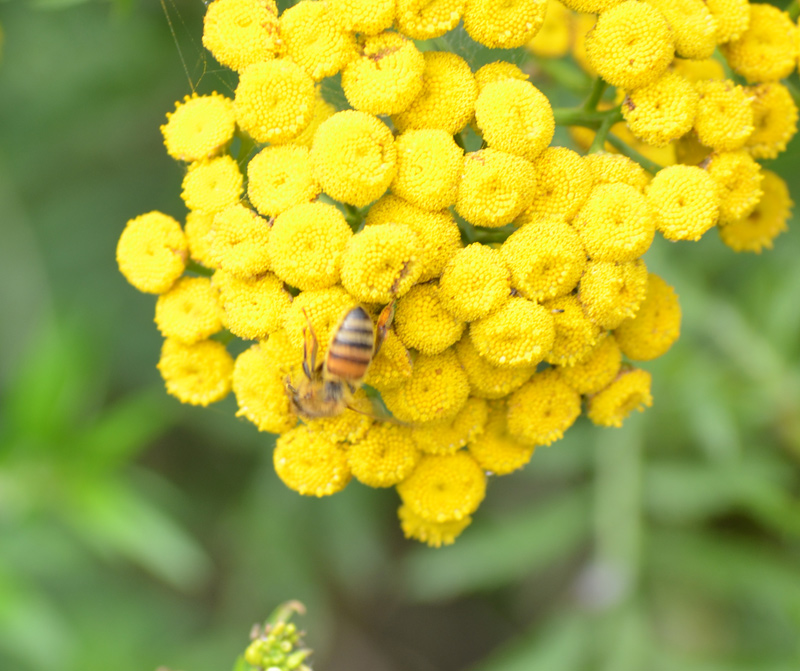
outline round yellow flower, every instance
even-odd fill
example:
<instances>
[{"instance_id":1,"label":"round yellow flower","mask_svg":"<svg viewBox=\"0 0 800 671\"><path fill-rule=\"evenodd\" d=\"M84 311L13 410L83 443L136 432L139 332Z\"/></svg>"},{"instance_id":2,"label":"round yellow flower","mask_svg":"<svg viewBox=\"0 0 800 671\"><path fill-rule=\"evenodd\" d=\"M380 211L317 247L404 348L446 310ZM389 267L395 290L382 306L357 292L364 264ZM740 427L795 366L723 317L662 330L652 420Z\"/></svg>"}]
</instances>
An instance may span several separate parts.
<instances>
[{"instance_id":1,"label":"round yellow flower","mask_svg":"<svg viewBox=\"0 0 800 671\"><path fill-rule=\"evenodd\" d=\"M239 127L258 142L282 143L297 137L309 124L314 114L316 96L313 79L291 60L279 60L257 63L248 67L241 72L238 85L235 92L234 106Z\"/></svg>"},{"instance_id":2,"label":"round yellow flower","mask_svg":"<svg viewBox=\"0 0 800 671\"><path fill-rule=\"evenodd\" d=\"M750 3L746 0L705 0L706 5L716 22L716 38L719 45L739 38L750 25Z\"/></svg>"},{"instance_id":3,"label":"round yellow flower","mask_svg":"<svg viewBox=\"0 0 800 671\"><path fill-rule=\"evenodd\" d=\"M557 370L552 368L534 375L531 380L514 392L508 399L507 424L508 433L514 438L522 443L530 446L547 445L563 437L564 432L574 423L581 411L581 396L563 380Z\"/></svg>"},{"instance_id":4,"label":"round yellow flower","mask_svg":"<svg viewBox=\"0 0 800 671\"><path fill-rule=\"evenodd\" d=\"M524 72L517 66L512 63L505 61L496 61L483 66L476 71L474 76L478 89L479 95L488 84L507 79L515 79L525 81L529 81L529 75Z\"/></svg>"},{"instance_id":5,"label":"round yellow flower","mask_svg":"<svg viewBox=\"0 0 800 671\"><path fill-rule=\"evenodd\" d=\"M226 328L237 337L247 340L262 340L282 327L285 316L291 304L291 296L286 290L282 281L272 273L268 272L249 278L241 278L219 269L213 276L213 285L219 290L219 299L223 312L222 320Z\"/></svg>"},{"instance_id":6,"label":"round yellow flower","mask_svg":"<svg viewBox=\"0 0 800 671\"><path fill-rule=\"evenodd\" d=\"M344 30L365 35L374 35L390 27L395 19L395 0L327 0L330 10L331 18L339 24Z\"/></svg>"},{"instance_id":7,"label":"round yellow flower","mask_svg":"<svg viewBox=\"0 0 800 671\"><path fill-rule=\"evenodd\" d=\"M726 79L726 81L703 81L695 85L700 97L694 124L694 128L701 143L718 151L730 151L742 147L754 129L754 117L750 98L744 88Z\"/></svg>"},{"instance_id":8,"label":"round yellow flower","mask_svg":"<svg viewBox=\"0 0 800 671\"><path fill-rule=\"evenodd\" d=\"M547 4L546 0L518 0L510 3L503 0L469 0L464 12L464 28L471 38L482 45L492 48L513 48L523 46L535 36L544 21Z\"/></svg>"},{"instance_id":9,"label":"round yellow flower","mask_svg":"<svg viewBox=\"0 0 800 671\"><path fill-rule=\"evenodd\" d=\"M633 0L628 0L601 13L594 28L586 37L586 53L590 66L606 81L614 86L629 90L643 86L653 81L667 69L674 57L674 35L667 21L661 12L646 3Z\"/></svg>"},{"instance_id":10,"label":"round yellow flower","mask_svg":"<svg viewBox=\"0 0 800 671\"><path fill-rule=\"evenodd\" d=\"M397 10L396 27L399 32L413 39L424 40L440 37L454 28L459 22L463 13L466 0L397 0Z\"/></svg>"},{"instance_id":11,"label":"round yellow flower","mask_svg":"<svg viewBox=\"0 0 800 671\"><path fill-rule=\"evenodd\" d=\"M660 147L665 146L689 132L693 127L698 108L699 96L689 80L674 72L666 71L656 80L629 93L622 104L622 112L630 130L637 138L651 145Z\"/></svg>"},{"instance_id":12,"label":"round yellow flower","mask_svg":"<svg viewBox=\"0 0 800 671\"><path fill-rule=\"evenodd\" d=\"M732 152L724 152L713 154L705 163L705 168L716 183L719 197L720 208L719 223L723 224L743 218L750 214L759 202L763 194L761 183L763 178L761 167L747 152L741 150Z\"/></svg>"},{"instance_id":13,"label":"round yellow flower","mask_svg":"<svg viewBox=\"0 0 800 671\"><path fill-rule=\"evenodd\" d=\"M294 298L284 320L284 327L288 341L295 350L302 353L305 342L310 333L306 334L310 322L318 341L317 365L322 361L327 351L330 339L341 320L348 311L358 305L357 301L338 285L324 289L304 291Z\"/></svg>"},{"instance_id":14,"label":"round yellow flower","mask_svg":"<svg viewBox=\"0 0 800 671\"><path fill-rule=\"evenodd\" d=\"M557 0L550 0L547 4L547 10L542 25L534 37L525 45L528 50L535 55L542 58L561 58L569 53L572 38L572 29L571 20L572 14L569 9Z\"/></svg>"},{"instance_id":15,"label":"round yellow flower","mask_svg":"<svg viewBox=\"0 0 800 671\"><path fill-rule=\"evenodd\" d=\"M554 318L550 311L539 304L522 297L511 297L502 307L486 317L472 323L470 329L470 337L478 353L496 366L531 366L541 361L552 348L555 336Z\"/></svg>"},{"instance_id":16,"label":"round yellow flower","mask_svg":"<svg viewBox=\"0 0 800 671\"><path fill-rule=\"evenodd\" d=\"M754 130L744 145L755 159L772 159L785 150L788 143L794 136L797 130L798 109L787 87L778 82L771 82L749 88L754 116Z\"/></svg>"},{"instance_id":17,"label":"round yellow flower","mask_svg":"<svg viewBox=\"0 0 800 671\"><path fill-rule=\"evenodd\" d=\"M128 282L141 292L159 294L166 292L183 273L188 256L187 241L179 223L175 219L157 211L151 211L128 221L117 245L116 256L119 269Z\"/></svg>"},{"instance_id":18,"label":"round yellow flower","mask_svg":"<svg viewBox=\"0 0 800 671\"><path fill-rule=\"evenodd\" d=\"M303 425L299 425L279 437L273 454L275 471L287 487L303 495L322 497L339 492L350 482L351 473L347 463L347 452L336 443Z\"/></svg>"},{"instance_id":19,"label":"round yellow flower","mask_svg":"<svg viewBox=\"0 0 800 671\"><path fill-rule=\"evenodd\" d=\"M547 363L570 366L586 358L596 343L601 332L601 328L588 319L576 295L571 294L548 301L543 304L545 308L550 310L553 315L555 324L555 339L552 349L545 358Z\"/></svg>"},{"instance_id":20,"label":"round yellow flower","mask_svg":"<svg viewBox=\"0 0 800 671\"><path fill-rule=\"evenodd\" d=\"M392 134L385 124L376 117L364 112L349 110L335 114L321 124L316 133L311 151L311 157L314 173L323 190L334 199L361 208L379 198L385 192L395 175L397 155Z\"/></svg>"},{"instance_id":21,"label":"round yellow flower","mask_svg":"<svg viewBox=\"0 0 800 671\"><path fill-rule=\"evenodd\" d=\"M412 362L410 354L393 330L389 330L386 335L379 352L374 358L368 370L365 383L381 391L399 386L411 376L412 370Z\"/></svg>"},{"instance_id":22,"label":"round yellow flower","mask_svg":"<svg viewBox=\"0 0 800 671\"><path fill-rule=\"evenodd\" d=\"M487 420L488 406L485 400L478 398L469 398L455 417L451 419L415 424L411 430L411 435L414 442L419 449L428 454L452 454L482 434Z\"/></svg>"},{"instance_id":23,"label":"round yellow flower","mask_svg":"<svg viewBox=\"0 0 800 671\"><path fill-rule=\"evenodd\" d=\"M532 161L549 145L554 135L555 123L549 99L529 82L511 78L506 78L485 85L475 103L475 119L485 141L491 148L503 151Z\"/></svg>"},{"instance_id":24,"label":"round yellow flower","mask_svg":"<svg viewBox=\"0 0 800 671\"><path fill-rule=\"evenodd\" d=\"M572 291L580 279L586 264L586 254L578 233L569 225L561 221L553 219L527 224L512 233L500 248L500 254L512 274L512 286L528 299L541 301L563 295Z\"/></svg>"},{"instance_id":25,"label":"round yellow flower","mask_svg":"<svg viewBox=\"0 0 800 671\"><path fill-rule=\"evenodd\" d=\"M421 456L411 437L411 428L384 422L376 422L370 428L366 435L348 448L347 461L354 477L367 486L378 488L392 486L406 479L414 469Z\"/></svg>"},{"instance_id":26,"label":"round yellow flower","mask_svg":"<svg viewBox=\"0 0 800 671\"><path fill-rule=\"evenodd\" d=\"M464 405L469 394L469 384L466 374L461 367L453 350L446 350L440 354L432 356L420 355L415 360L410 378L404 384L383 392L382 397L387 409L399 420L405 422L428 422L453 418Z\"/></svg>"},{"instance_id":27,"label":"round yellow flower","mask_svg":"<svg viewBox=\"0 0 800 671\"><path fill-rule=\"evenodd\" d=\"M231 156L225 155L220 157L199 161L191 164L183 180L181 196L188 209L209 214L219 212L239 201L243 190L243 177L235 160Z\"/></svg>"},{"instance_id":28,"label":"round yellow flower","mask_svg":"<svg viewBox=\"0 0 800 671\"><path fill-rule=\"evenodd\" d=\"M651 384L651 375L646 371L639 369L624 369L617 376L615 380L605 388L587 399L587 415L592 422L600 426L621 427L624 420L635 410L643 411L645 407L652 407Z\"/></svg>"},{"instance_id":29,"label":"round yellow flower","mask_svg":"<svg viewBox=\"0 0 800 671\"><path fill-rule=\"evenodd\" d=\"M499 227L511 222L531 203L536 187L536 174L532 164L520 157L494 149L489 148L466 154L463 160L463 170L459 184L455 208L459 215L476 226Z\"/></svg>"},{"instance_id":30,"label":"round yellow flower","mask_svg":"<svg viewBox=\"0 0 800 671\"><path fill-rule=\"evenodd\" d=\"M642 255L649 247L655 234L655 224L646 199L641 193L631 186L617 183L595 186L586 202L574 219L573 226L580 236L590 258L597 261L621 262L632 261Z\"/></svg>"},{"instance_id":31,"label":"round yellow flower","mask_svg":"<svg viewBox=\"0 0 800 671\"><path fill-rule=\"evenodd\" d=\"M578 297L588 316L593 322L607 329L616 328L622 320L634 316L645 297L647 282L647 270L643 261L639 260L625 263L589 261L580 283Z\"/></svg>"},{"instance_id":32,"label":"round yellow flower","mask_svg":"<svg viewBox=\"0 0 800 671\"><path fill-rule=\"evenodd\" d=\"M656 228L669 240L699 240L702 235L716 224L719 216L719 198L715 182L706 171L698 167L685 165L676 165L666 167L657 173L648 187L646 196L655 218Z\"/></svg>"},{"instance_id":33,"label":"round yellow flower","mask_svg":"<svg viewBox=\"0 0 800 671\"><path fill-rule=\"evenodd\" d=\"M241 71L251 64L273 59L281 45L278 26L278 15L275 0L217 0L209 4L204 20L202 43L221 64L237 71Z\"/></svg>"},{"instance_id":34,"label":"round yellow flower","mask_svg":"<svg viewBox=\"0 0 800 671\"><path fill-rule=\"evenodd\" d=\"M750 82L771 82L788 77L796 67L796 27L787 13L769 4L753 3L750 7L750 17L749 26L738 38L728 41L721 49L732 69Z\"/></svg>"},{"instance_id":35,"label":"round yellow flower","mask_svg":"<svg viewBox=\"0 0 800 671\"><path fill-rule=\"evenodd\" d=\"M311 149L314 137L319 126L336 112L336 108L325 100L322 96L319 91L316 92L312 118L308 125L301 133L292 140L292 144L299 145Z\"/></svg>"},{"instance_id":36,"label":"round yellow flower","mask_svg":"<svg viewBox=\"0 0 800 671\"><path fill-rule=\"evenodd\" d=\"M403 502L413 513L430 522L445 523L464 519L476 511L485 496L486 488L486 477L477 462L464 450L448 455L423 455L416 468L410 476L396 487Z\"/></svg>"},{"instance_id":37,"label":"round yellow flower","mask_svg":"<svg viewBox=\"0 0 800 671\"><path fill-rule=\"evenodd\" d=\"M167 392L177 398L183 403L205 406L222 399L228 394L231 388L231 377L234 364L233 359L221 343L211 340L205 340L190 344L169 338L164 341L159 362L157 366L165 382Z\"/></svg>"},{"instance_id":38,"label":"round yellow flower","mask_svg":"<svg viewBox=\"0 0 800 671\"><path fill-rule=\"evenodd\" d=\"M474 112L477 95L477 85L468 64L461 57L449 52L424 52L425 66L421 91L408 108L400 113L392 116L392 121L401 133L409 129L435 128L442 129L453 135L457 133L468 123Z\"/></svg>"},{"instance_id":39,"label":"round yellow flower","mask_svg":"<svg viewBox=\"0 0 800 671\"><path fill-rule=\"evenodd\" d=\"M555 218L567 221L572 219L588 197L592 187L592 177L583 157L571 150L563 147L549 147L542 152L533 163L536 173L537 184L534 199L525 211L520 216L515 223L519 225L546 218Z\"/></svg>"},{"instance_id":40,"label":"round yellow flower","mask_svg":"<svg viewBox=\"0 0 800 671\"><path fill-rule=\"evenodd\" d=\"M669 24L675 38L675 50L678 55L684 58L697 60L711 57L717 44L716 22L703 0L645 0L650 4L662 12Z\"/></svg>"},{"instance_id":41,"label":"round yellow flower","mask_svg":"<svg viewBox=\"0 0 800 671\"><path fill-rule=\"evenodd\" d=\"M216 267L242 277L250 277L262 274L269 269L268 242L270 230L269 223L247 207L240 205L234 205L216 214L210 235L211 241L210 256Z\"/></svg>"},{"instance_id":42,"label":"round yellow flower","mask_svg":"<svg viewBox=\"0 0 800 671\"><path fill-rule=\"evenodd\" d=\"M596 393L610 384L618 374L622 361L622 353L613 335L609 334L601 338L586 358L571 366L559 367L560 378L578 393L584 395Z\"/></svg>"},{"instance_id":43,"label":"round yellow flower","mask_svg":"<svg viewBox=\"0 0 800 671\"><path fill-rule=\"evenodd\" d=\"M439 297L444 307L456 318L463 321L472 321L485 317L503 305L510 296L510 272L497 250L479 243L473 243L455 254L445 267L439 282Z\"/></svg>"},{"instance_id":44,"label":"round yellow flower","mask_svg":"<svg viewBox=\"0 0 800 671\"><path fill-rule=\"evenodd\" d=\"M403 505L397 510L403 532L407 539L414 539L425 543L430 547L438 548L444 545L452 545L455 540L472 521L471 516L466 516L459 520L441 523L431 522L426 520L412 512L408 506Z\"/></svg>"},{"instance_id":45,"label":"round yellow flower","mask_svg":"<svg viewBox=\"0 0 800 671\"><path fill-rule=\"evenodd\" d=\"M377 115L387 115L396 114L405 110L417 96L422 88L425 59L412 40L406 38L396 33L386 32L370 37L364 38L359 46L358 56L349 62L342 74L342 88L349 103L355 109Z\"/></svg>"},{"instance_id":46,"label":"round yellow flower","mask_svg":"<svg viewBox=\"0 0 800 671\"><path fill-rule=\"evenodd\" d=\"M378 303L385 304L409 291L421 274L422 266L417 261L417 236L409 227L401 224L376 224L366 227L350 239L344 253L341 272L341 278L343 287L358 300L367 303Z\"/></svg>"},{"instance_id":47,"label":"round yellow flower","mask_svg":"<svg viewBox=\"0 0 800 671\"><path fill-rule=\"evenodd\" d=\"M507 427L506 410L504 404L495 404L489 412L485 430L480 436L470 442L468 448L469 452L483 470L490 474L501 476L511 473L525 466L530 460L535 450L535 446L524 445L509 435Z\"/></svg>"},{"instance_id":48,"label":"round yellow flower","mask_svg":"<svg viewBox=\"0 0 800 671\"><path fill-rule=\"evenodd\" d=\"M342 213L334 206L319 202L295 205L275 218L268 242L268 252L273 272L289 285L304 290L325 288L338 283L345 248L353 235Z\"/></svg>"},{"instance_id":49,"label":"round yellow flower","mask_svg":"<svg viewBox=\"0 0 800 671\"><path fill-rule=\"evenodd\" d=\"M363 389L359 389L348 403L348 407L341 413L333 416L310 419L304 418L305 423L311 431L323 434L329 439L337 443L345 443L342 447L348 449L353 444L361 440L374 423L372 416L374 409L372 404ZM361 412L356 412L353 407L357 408Z\"/></svg>"},{"instance_id":50,"label":"round yellow flower","mask_svg":"<svg viewBox=\"0 0 800 671\"><path fill-rule=\"evenodd\" d=\"M214 268L215 264L211 256L211 247L212 245L211 234L215 214L208 214L195 211L187 212L184 230L191 258L200 264L208 268Z\"/></svg>"},{"instance_id":51,"label":"round yellow flower","mask_svg":"<svg viewBox=\"0 0 800 671\"><path fill-rule=\"evenodd\" d=\"M155 312L155 323L163 336L189 344L204 340L222 329L221 314L216 292L212 287L210 279L201 277L182 277L177 280L171 289L158 297Z\"/></svg>"},{"instance_id":52,"label":"round yellow flower","mask_svg":"<svg viewBox=\"0 0 800 671\"><path fill-rule=\"evenodd\" d=\"M276 217L292 206L314 200L320 192L320 188L313 175L309 150L305 146L287 145L266 147L250 160L247 168L248 184L247 188L249 200L260 214L269 217Z\"/></svg>"},{"instance_id":53,"label":"round yellow flower","mask_svg":"<svg viewBox=\"0 0 800 671\"><path fill-rule=\"evenodd\" d=\"M635 317L623 321L615 330L615 338L621 350L629 359L641 361L652 360L666 353L680 335L681 312L678 297L673 288L657 275L650 273L648 277L647 294Z\"/></svg>"},{"instance_id":54,"label":"round yellow flower","mask_svg":"<svg viewBox=\"0 0 800 671\"><path fill-rule=\"evenodd\" d=\"M536 365L507 367L499 367L492 364L480 355L469 337L463 337L456 345L455 350L460 362L468 377L471 388L471 394L477 397L489 399L498 399L506 396L529 380L535 371Z\"/></svg>"},{"instance_id":55,"label":"round yellow flower","mask_svg":"<svg viewBox=\"0 0 800 671\"><path fill-rule=\"evenodd\" d=\"M439 288L434 284L421 284L414 287L398 301L394 321L395 330L403 345L429 355L438 354L458 341L464 329L464 322L455 318L443 308L439 298Z\"/></svg>"},{"instance_id":56,"label":"round yellow flower","mask_svg":"<svg viewBox=\"0 0 800 671\"><path fill-rule=\"evenodd\" d=\"M177 160L186 161L195 161L214 156L222 151L233 139L235 128L235 117L232 100L215 92L210 95L204 96L193 95L185 97L183 103L177 103L175 111L167 114L167 123L160 128L168 154Z\"/></svg>"},{"instance_id":57,"label":"round yellow flower","mask_svg":"<svg viewBox=\"0 0 800 671\"><path fill-rule=\"evenodd\" d=\"M638 163L623 155L603 152L598 152L583 157L583 164L588 167L592 177L593 185L623 183L643 193L650 180L649 175Z\"/></svg>"}]
</instances>

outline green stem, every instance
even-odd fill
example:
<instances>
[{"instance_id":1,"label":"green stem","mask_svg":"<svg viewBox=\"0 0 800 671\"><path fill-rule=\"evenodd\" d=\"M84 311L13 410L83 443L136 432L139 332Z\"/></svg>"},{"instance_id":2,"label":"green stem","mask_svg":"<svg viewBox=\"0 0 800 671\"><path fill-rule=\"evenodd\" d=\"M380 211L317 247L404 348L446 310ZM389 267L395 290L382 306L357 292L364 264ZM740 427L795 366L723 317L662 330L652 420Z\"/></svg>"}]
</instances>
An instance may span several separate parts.
<instances>
[{"instance_id":1,"label":"green stem","mask_svg":"<svg viewBox=\"0 0 800 671\"><path fill-rule=\"evenodd\" d=\"M592 143L587 153L589 154L596 153L603 150L605 142L609 134L611 127L617 122L622 120L622 116L619 111L617 114L608 116L602 123L596 133Z\"/></svg>"},{"instance_id":2,"label":"green stem","mask_svg":"<svg viewBox=\"0 0 800 671\"><path fill-rule=\"evenodd\" d=\"M607 87L607 83L598 76L594 81L592 90L589 96L583 106L583 109L588 112L597 110L597 107Z\"/></svg>"},{"instance_id":3,"label":"green stem","mask_svg":"<svg viewBox=\"0 0 800 671\"><path fill-rule=\"evenodd\" d=\"M189 259L186 264L186 270L194 273L198 275L206 277L210 277L214 274L214 270L201 265L191 259Z\"/></svg>"},{"instance_id":4,"label":"green stem","mask_svg":"<svg viewBox=\"0 0 800 671\"><path fill-rule=\"evenodd\" d=\"M641 165L644 169L652 174L655 174L662 169L662 166L644 156L640 153L612 134L609 134L606 139L610 144L622 154L635 161Z\"/></svg>"},{"instance_id":5,"label":"green stem","mask_svg":"<svg viewBox=\"0 0 800 671\"><path fill-rule=\"evenodd\" d=\"M581 107L574 108L554 108L553 111L556 125L563 126L581 126L597 130L610 117L614 118L613 124L622 119L619 107L607 110L599 111L588 111Z\"/></svg>"},{"instance_id":6,"label":"green stem","mask_svg":"<svg viewBox=\"0 0 800 671\"><path fill-rule=\"evenodd\" d=\"M360 229L364 219L363 215L360 209L346 203L342 203L345 210L345 219L353 231L357 233Z\"/></svg>"}]
</instances>

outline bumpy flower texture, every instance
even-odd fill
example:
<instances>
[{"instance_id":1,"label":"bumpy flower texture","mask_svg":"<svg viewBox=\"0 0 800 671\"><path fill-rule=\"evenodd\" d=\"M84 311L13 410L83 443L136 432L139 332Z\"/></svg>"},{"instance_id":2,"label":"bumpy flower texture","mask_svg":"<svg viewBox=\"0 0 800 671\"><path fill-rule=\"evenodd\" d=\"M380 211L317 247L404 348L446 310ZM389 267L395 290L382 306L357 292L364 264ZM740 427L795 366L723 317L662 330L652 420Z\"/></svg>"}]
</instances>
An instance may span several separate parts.
<instances>
[{"instance_id":1,"label":"bumpy flower texture","mask_svg":"<svg viewBox=\"0 0 800 671\"><path fill-rule=\"evenodd\" d=\"M785 181L757 163L783 153L796 131L798 109L785 79L797 69L800 30L784 11L745 0L360 0L301 0L280 13L274 0L212 0L207 6L202 43L222 66L235 70L239 83L228 93L193 94L178 101L161 128L167 153L184 166L185 223L156 211L129 220L116 247L119 270L137 290L156 295L155 323L165 339L158 365L168 392L184 403L206 406L234 391L240 416L277 437L274 466L285 485L303 495L332 496L354 480L371 487L397 489L400 527L406 536L436 547L451 543L468 526L486 494L487 480L524 468L537 448L558 441L582 413L599 426L620 426L631 412L651 406L650 374L637 365L665 354L680 335L679 296L666 280L648 271L644 256L656 236L673 242L698 240L714 227L733 251L761 252L785 229L792 204ZM589 105L555 113L530 64L543 58L565 58L597 80ZM497 60L476 70L465 58L492 49L521 49L511 62ZM377 352L370 357L369 324L387 316L391 305L392 321ZM452 44L482 44L457 53L430 50L449 31L460 32ZM556 124L571 127L573 147L552 146ZM609 130L633 151L619 151L604 141Z\"/></svg>"}]
</instances>

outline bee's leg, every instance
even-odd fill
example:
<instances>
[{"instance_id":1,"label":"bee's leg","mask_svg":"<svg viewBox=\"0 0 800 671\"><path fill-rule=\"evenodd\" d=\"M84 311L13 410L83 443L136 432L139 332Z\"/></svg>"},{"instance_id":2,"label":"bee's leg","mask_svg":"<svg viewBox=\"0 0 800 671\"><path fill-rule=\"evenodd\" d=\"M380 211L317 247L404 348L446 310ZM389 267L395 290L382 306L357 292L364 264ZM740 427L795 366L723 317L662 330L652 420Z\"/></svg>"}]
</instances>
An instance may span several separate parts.
<instances>
[{"instance_id":1,"label":"bee's leg","mask_svg":"<svg viewBox=\"0 0 800 671\"><path fill-rule=\"evenodd\" d=\"M381 312L378 319L376 327L376 337L375 346L373 354L373 358L377 355L380 350L387 333L392 323L394 317L396 305L396 299L393 299Z\"/></svg>"},{"instance_id":2,"label":"bee's leg","mask_svg":"<svg viewBox=\"0 0 800 671\"><path fill-rule=\"evenodd\" d=\"M312 372L316 370L316 361L318 350L318 340L310 320L306 312L305 308L302 309L307 322L307 329L303 328L304 342L304 349L303 370L308 379L312 379Z\"/></svg>"}]
</instances>

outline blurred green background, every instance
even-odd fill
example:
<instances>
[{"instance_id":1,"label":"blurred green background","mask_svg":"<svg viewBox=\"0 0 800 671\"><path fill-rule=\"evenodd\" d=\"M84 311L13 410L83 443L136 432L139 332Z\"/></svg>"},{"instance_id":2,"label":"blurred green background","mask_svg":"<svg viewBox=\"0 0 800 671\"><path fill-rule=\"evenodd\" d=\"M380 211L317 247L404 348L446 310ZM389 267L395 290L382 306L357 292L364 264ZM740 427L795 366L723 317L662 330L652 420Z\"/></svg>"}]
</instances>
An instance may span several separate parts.
<instances>
[{"instance_id":1,"label":"blurred green background","mask_svg":"<svg viewBox=\"0 0 800 671\"><path fill-rule=\"evenodd\" d=\"M678 289L684 313L683 336L666 356L653 363L655 406L618 429L601 430L581 420L554 447L540 449L525 471L494 481L474 523L454 546L436 551L404 540L397 526L395 491L370 490L355 483L331 499L312 501L287 490L273 474L270 436L235 418L233 398L208 409L185 407L166 395L155 367L161 340L152 322L154 299L129 287L117 271L113 251L127 219L156 208L182 219L181 170L164 152L158 128L176 100L195 89L230 93L231 79L201 50L203 3L199 0L0 1L4 41L0 66L0 618L0 669L7 671L138 671L162 666L185 671L227 670L246 645L249 628L287 598L301 599L310 611L302 621L318 670L655 671L797 670L800 666L800 231L796 225L761 256L735 255L711 231L700 243L655 243L645 261ZM769 167L786 176L799 202L800 141ZM553 82L543 75L534 82L561 102ZM473 69L492 56L467 52Z\"/></svg>"}]
</instances>

